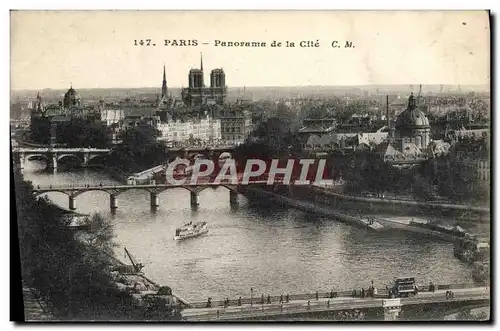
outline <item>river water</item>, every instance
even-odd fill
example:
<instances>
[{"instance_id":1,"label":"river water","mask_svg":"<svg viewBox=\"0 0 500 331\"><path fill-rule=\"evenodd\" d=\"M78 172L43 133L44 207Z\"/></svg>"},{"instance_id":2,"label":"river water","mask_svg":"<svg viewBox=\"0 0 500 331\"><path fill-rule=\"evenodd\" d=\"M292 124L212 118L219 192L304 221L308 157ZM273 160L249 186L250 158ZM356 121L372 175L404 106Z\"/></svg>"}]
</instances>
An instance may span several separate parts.
<instances>
[{"instance_id":1,"label":"river water","mask_svg":"<svg viewBox=\"0 0 500 331\"><path fill-rule=\"evenodd\" d=\"M125 261L123 246L127 248L139 261L145 264L145 274L158 283L171 286L176 293L192 301L204 300L208 297L219 299L250 295L250 288L254 289L254 296L323 291L368 287L372 279L377 287L384 287L398 276L415 276L419 284L463 283L472 282L471 269L453 257L453 244L406 233L376 233L339 222L334 219L312 215L289 208L251 203L243 196L239 196L238 207L230 207L229 194L226 188L206 189L200 193L198 211L191 210L189 192L181 187L160 193L160 206L156 214L150 211L149 193L142 190L129 190L118 196L118 210L114 216L109 211L109 197L107 193L97 191L84 193L76 198L76 212L87 213L98 212L114 221L118 257ZM23 171L25 179L32 181L34 185L107 184L118 183L105 174L88 169L65 171L60 169L55 173L45 173L43 163L27 162ZM173 240L175 229L185 222L208 221L210 232L203 236L179 242ZM49 198L60 206L68 208L68 197L61 193L48 193Z\"/></svg>"}]
</instances>

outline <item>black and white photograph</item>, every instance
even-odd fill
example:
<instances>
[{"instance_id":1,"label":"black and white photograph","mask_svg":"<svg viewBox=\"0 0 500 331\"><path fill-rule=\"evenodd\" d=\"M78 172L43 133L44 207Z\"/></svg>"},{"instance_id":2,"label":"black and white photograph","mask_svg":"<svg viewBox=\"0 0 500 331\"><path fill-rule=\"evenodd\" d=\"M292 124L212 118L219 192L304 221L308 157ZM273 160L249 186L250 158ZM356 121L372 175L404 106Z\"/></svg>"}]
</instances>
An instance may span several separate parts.
<instances>
[{"instance_id":1,"label":"black and white photograph","mask_svg":"<svg viewBox=\"0 0 500 331\"><path fill-rule=\"evenodd\" d=\"M19 295L24 313L19 322L214 322L385 322L458 321L491 322L491 251L492 143L490 12L486 10L313 11L67 10L10 10L10 76L11 256L19 270L11 270L11 296Z\"/></svg>"}]
</instances>

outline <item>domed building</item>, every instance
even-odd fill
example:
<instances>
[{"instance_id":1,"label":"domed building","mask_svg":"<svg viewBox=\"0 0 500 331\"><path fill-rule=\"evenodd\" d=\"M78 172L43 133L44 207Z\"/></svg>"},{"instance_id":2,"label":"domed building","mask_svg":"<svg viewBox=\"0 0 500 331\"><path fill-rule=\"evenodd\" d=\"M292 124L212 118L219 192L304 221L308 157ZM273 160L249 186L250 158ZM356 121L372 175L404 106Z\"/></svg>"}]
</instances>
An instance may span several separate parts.
<instances>
[{"instance_id":1,"label":"domed building","mask_svg":"<svg viewBox=\"0 0 500 331\"><path fill-rule=\"evenodd\" d=\"M393 128L391 128L391 134L389 140L378 148L385 162L398 166L411 167L428 159L428 148L431 141L430 136L430 128L429 121L425 113L417 108L416 101L412 92L408 101L408 106L398 117Z\"/></svg>"},{"instance_id":2,"label":"domed building","mask_svg":"<svg viewBox=\"0 0 500 331\"><path fill-rule=\"evenodd\" d=\"M427 148L430 142L430 128L429 121L425 113L417 108L415 98L411 92L408 103L408 107L398 117L395 123L395 128L396 138L402 139L402 142L412 143L416 145L416 147L423 150ZM401 149L402 151L404 146L403 145Z\"/></svg>"},{"instance_id":3,"label":"domed building","mask_svg":"<svg viewBox=\"0 0 500 331\"><path fill-rule=\"evenodd\" d=\"M69 90L65 93L63 101L63 107L66 109L74 107L79 107L80 105L80 99L78 95L74 89L70 86Z\"/></svg>"}]
</instances>

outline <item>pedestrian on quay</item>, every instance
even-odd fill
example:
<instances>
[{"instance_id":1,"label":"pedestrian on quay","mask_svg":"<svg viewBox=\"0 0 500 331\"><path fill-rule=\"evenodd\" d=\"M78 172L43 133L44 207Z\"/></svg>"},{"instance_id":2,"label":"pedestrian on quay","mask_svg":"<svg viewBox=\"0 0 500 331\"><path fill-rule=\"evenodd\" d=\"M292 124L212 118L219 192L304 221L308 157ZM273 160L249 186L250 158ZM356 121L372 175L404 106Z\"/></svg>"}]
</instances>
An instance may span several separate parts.
<instances>
[{"instance_id":1,"label":"pedestrian on quay","mask_svg":"<svg viewBox=\"0 0 500 331\"><path fill-rule=\"evenodd\" d=\"M267 303L270 304L271 304L271 298L269 294L268 293L267 299Z\"/></svg>"},{"instance_id":2,"label":"pedestrian on quay","mask_svg":"<svg viewBox=\"0 0 500 331\"><path fill-rule=\"evenodd\" d=\"M264 294L262 294L261 299L261 304L264 304Z\"/></svg>"},{"instance_id":3,"label":"pedestrian on quay","mask_svg":"<svg viewBox=\"0 0 500 331\"><path fill-rule=\"evenodd\" d=\"M287 294L286 297L286 303L289 303L289 294Z\"/></svg>"},{"instance_id":4,"label":"pedestrian on quay","mask_svg":"<svg viewBox=\"0 0 500 331\"><path fill-rule=\"evenodd\" d=\"M280 299L279 303L282 304L283 302L283 294L280 295Z\"/></svg>"},{"instance_id":5,"label":"pedestrian on quay","mask_svg":"<svg viewBox=\"0 0 500 331\"><path fill-rule=\"evenodd\" d=\"M317 290L316 293L316 300L319 300L319 294Z\"/></svg>"},{"instance_id":6,"label":"pedestrian on quay","mask_svg":"<svg viewBox=\"0 0 500 331\"><path fill-rule=\"evenodd\" d=\"M361 297L364 298L365 298L365 292L364 288L362 288L361 293Z\"/></svg>"},{"instance_id":7,"label":"pedestrian on quay","mask_svg":"<svg viewBox=\"0 0 500 331\"><path fill-rule=\"evenodd\" d=\"M241 295L238 299L238 306L241 306L242 304L242 302Z\"/></svg>"},{"instance_id":8,"label":"pedestrian on quay","mask_svg":"<svg viewBox=\"0 0 500 331\"><path fill-rule=\"evenodd\" d=\"M310 308L310 300L308 300L307 307L308 311Z\"/></svg>"}]
</instances>

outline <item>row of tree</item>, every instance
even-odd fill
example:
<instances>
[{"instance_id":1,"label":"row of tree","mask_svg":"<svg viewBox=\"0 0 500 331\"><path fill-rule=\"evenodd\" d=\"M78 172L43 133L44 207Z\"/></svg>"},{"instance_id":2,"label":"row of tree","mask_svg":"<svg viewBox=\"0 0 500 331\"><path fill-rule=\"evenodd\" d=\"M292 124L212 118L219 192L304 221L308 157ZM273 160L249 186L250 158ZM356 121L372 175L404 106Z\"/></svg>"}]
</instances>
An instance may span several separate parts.
<instances>
[{"instance_id":1,"label":"row of tree","mask_svg":"<svg viewBox=\"0 0 500 331\"><path fill-rule=\"evenodd\" d=\"M138 171L158 165L165 162L167 155L166 143L157 140L161 134L158 130L149 124L141 121L138 126L132 126L121 132L117 138L123 142L113 147L113 152L105 158L104 165L118 171L125 173L129 173ZM78 117L73 117L69 121L59 124L57 128L57 141L64 144L69 147L84 147L105 148L109 147L109 140L106 133L106 127L97 121L88 118ZM35 133L46 138L49 128L42 125L36 126L36 130L32 129L32 135ZM44 143L50 142L45 139Z\"/></svg>"},{"instance_id":2,"label":"row of tree","mask_svg":"<svg viewBox=\"0 0 500 331\"><path fill-rule=\"evenodd\" d=\"M69 147L86 147L90 146L98 148L102 148L107 147L109 143L106 133L106 128L102 125L100 121L96 121L91 118L77 117L75 116L67 121L58 123L55 132L57 142L65 144ZM30 128L31 130L31 138L34 142L42 144L49 144L52 132L52 124L50 119L46 117L37 117L32 120Z\"/></svg>"}]
</instances>

